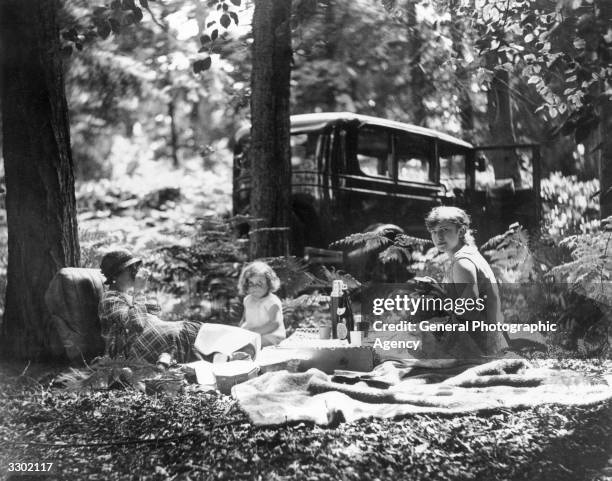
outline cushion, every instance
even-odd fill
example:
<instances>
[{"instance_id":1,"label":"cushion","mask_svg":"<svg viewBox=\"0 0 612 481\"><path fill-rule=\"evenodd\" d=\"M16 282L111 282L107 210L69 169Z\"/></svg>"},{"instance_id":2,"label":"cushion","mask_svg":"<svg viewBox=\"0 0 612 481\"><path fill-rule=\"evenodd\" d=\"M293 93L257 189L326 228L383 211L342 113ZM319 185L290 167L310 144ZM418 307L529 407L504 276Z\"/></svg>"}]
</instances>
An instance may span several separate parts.
<instances>
[{"instance_id":1,"label":"cushion","mask_svg":"<svg viewBox=\"0 0 612 481\"><path fill-rule=\"evenodd\" d=\"M45 302L63 345L67 356L72 361L79 361L92 358L103 353L104 347L98 315L98 306L103 290L103 277L99 269L72 268L68 267L60 270L52 280L45 294Z\"/></svg>"}]
</instances>

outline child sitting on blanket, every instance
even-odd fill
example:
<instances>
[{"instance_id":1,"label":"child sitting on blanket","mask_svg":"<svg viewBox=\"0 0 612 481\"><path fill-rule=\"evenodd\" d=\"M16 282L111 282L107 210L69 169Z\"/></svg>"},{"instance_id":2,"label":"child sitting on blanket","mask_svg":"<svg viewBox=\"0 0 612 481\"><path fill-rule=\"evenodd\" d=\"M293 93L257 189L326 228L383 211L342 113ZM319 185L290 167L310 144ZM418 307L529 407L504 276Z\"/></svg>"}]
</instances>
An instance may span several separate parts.
<instances>
[{"instance_id":1,"label":"child sitting on blanket","mask_svg":"<svg viewBox=\"0 0 612 481\"><path fill-rule=\"evenodd\" d=\"M436 248L440 251L447 254L450 260L450 265L444 279L447 296L455 300L484 298L486 308L480 311L474 310L458 317L458 321L475 320L491 323L503 322L499 293L496 279L488 263L480 253L475 245L474 240L470 227L470 218L466 212L460 208L448 206L443 206L432 209L425 219L426 226L431 235L432 240ZM498 354L508 346L501 332L481 331L479 332L470 332L470 336L475 342L485 355Z\"/></svg>"},{"instance_id":2,"label":"child sitting on blanket","mask_svg":"<svg viewBox=\"0 0 612 481\"><path fill-rule=\"evenodd\" d=\"M241 294L246 294L244 301L244 312L240 327L260 334L263 347L277 344L286 338L286 333L283 318L281 300L274 293L280 288L280 280L272 268L264 262L256 261L245 266L240 275L238 283L238 289Z\"/></svg>"}]
</instances>

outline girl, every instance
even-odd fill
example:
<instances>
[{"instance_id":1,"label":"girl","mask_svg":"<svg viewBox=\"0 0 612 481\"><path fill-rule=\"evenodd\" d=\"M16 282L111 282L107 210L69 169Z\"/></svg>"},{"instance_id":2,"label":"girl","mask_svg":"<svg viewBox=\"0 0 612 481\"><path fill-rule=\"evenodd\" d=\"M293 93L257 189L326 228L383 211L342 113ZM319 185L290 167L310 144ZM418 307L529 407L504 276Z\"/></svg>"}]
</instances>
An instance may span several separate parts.
<instances>
[{"instance_id":1,"label":"girl","mask_svg":"<svg viewBox=\"0 0 612 481\"><path fill-rule=\"evenodd\" d=\"M274 294L280 286L280 280L272 268L263 262L255 261L244 267L239 277L238 286L239 292L246 295L244 299L244 315L239 327L261 334L262 347L277 344L287 337L283 321L282 306L280 299Z\"/></svg>"},{"instance_id":2,"label":"girl","mask_svg":"<svg viewBox=\"0 0 612 481\"><path fill-rule=\"evenodd\" d=\"M484 299L485 309L481 311L474 309L458 317L462 320L477 320L494 323L503 322L499 293L495 277L489 265L479 252L474 244L474 239L470 229L470 218L465 211L456 207L443 206L432 209L425 220L426 226L431 235L433 243L438 250L447 254L450 259L450 266L444 278L447 288L446 295L454 300L461 299ZM502 333L494 332L470 331L470 335L485 355L493 355L498 353L507 346Z\"/></svg>"},{"instance_id":3,"label":"girl","mask_svg":"<svg viewBox=\"0 0 612 481\"><path fill-rule=\"evenodd\" d=\"M103 294L99 304L98 309L105 346L105 354L113 358L122 355L129 359L140 359L155 363L164 352L179 362L187 362L197 359L191 349L200 324L185 321L175 322L162 321L158 316L161 310L155 299L146 299L145 294L149 272L141 268L142 261L126 250L113 250L102 257L100 269L106 279L105 283L108 287Z\"/></svg>"}]
</instances>

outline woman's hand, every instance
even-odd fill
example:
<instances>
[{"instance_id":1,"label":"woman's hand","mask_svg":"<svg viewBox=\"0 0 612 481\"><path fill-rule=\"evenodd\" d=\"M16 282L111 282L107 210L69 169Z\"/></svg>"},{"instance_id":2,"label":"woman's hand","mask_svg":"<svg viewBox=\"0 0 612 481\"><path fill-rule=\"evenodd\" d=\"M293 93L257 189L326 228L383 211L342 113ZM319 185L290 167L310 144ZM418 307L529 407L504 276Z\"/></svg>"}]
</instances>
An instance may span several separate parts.
<instances>
[{"instance_id":1,"label":"woman's hand","mask_svg":"<svg viewBox=\"0 0 612 481\"><path fill-rule=\"evenodd\" d=\"M134 289L135 292L141 292L146 290L148 279L151 274L149 270L144 268L138 270L135 278Z\"/></svg>"}]
</instances>

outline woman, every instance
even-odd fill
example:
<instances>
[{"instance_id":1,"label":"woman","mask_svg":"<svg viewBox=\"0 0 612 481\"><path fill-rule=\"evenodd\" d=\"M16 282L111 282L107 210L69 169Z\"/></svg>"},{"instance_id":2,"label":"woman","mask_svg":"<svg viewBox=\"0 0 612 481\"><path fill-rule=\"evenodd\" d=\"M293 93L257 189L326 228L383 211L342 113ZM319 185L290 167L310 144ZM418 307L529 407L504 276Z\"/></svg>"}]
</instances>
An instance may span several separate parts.
<instances>
[{"instance_id":1,"label":"woman","mask_svg":"<svg viewBox=\"0 0 612 481\"><path fill-rule=\"evenodd\" d=\"M108 286L101 299L98 310L102 329L102 335L105 341L105 354L113 358L122 355L129 359L139 359L155 363L163 353L167 353L178 362L188 362L198 359L193 355L192 347L200 326L196 323L184 321L176 322L166 322L159 319L160 308L155 299L146 299L145 294L149 272L141 267L142 261L126 250L115 250L106 254L102 259L100 268Z\"/></svg>"},{"instance_id":2,"label":"woman","mask_svg":"<svg viewBox=\"0 0 612 481\"><path fill-rule=\"evenodd\" d=\"M459 316L455 315L460 321L471 320L477 320L489 323L503 322L499 293L495 277L489 265L476 248L470 228L470 218L466 212L456 207L443 206L434 208L425 219L426 226L431 235L433 243L438 250L447 254L450 259L450 265L444 279L447 296L455 301L459 299L484 299L485 310L474 309ZM478 330L470 331L470 335L484 355L492 355L501 353L503 349L507 348L507 344L502 333L497 331L491 332Z\"/></svg>"}]
</instances>

